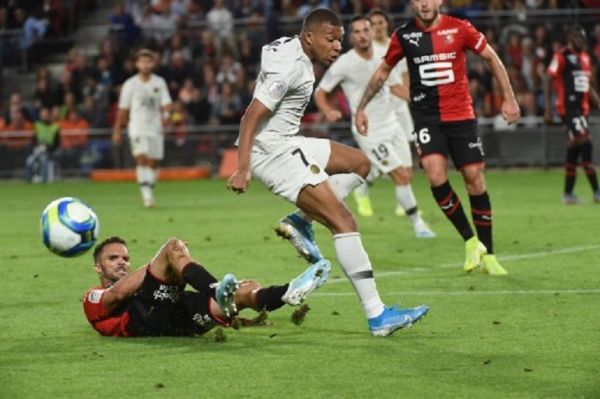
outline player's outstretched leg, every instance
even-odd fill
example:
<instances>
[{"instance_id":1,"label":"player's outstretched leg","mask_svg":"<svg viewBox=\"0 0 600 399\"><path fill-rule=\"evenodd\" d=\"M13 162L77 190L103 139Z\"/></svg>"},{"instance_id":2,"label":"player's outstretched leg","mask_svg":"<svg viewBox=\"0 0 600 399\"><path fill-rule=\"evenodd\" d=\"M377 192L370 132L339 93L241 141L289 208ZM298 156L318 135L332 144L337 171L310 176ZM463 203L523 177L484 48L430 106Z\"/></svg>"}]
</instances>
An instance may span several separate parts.
<instances>
[{"instance_id":1,"label":"player's outstretched leg","mask_svg":"<svg viewBox=\"0 0 600 399\"><path fill-rule=\"evenodd\" d=\"M325 259L321 259L303 272L302 274L291 280L285 293L281 299L289 305L294 306L300 305L312 292L322 286L327 280L331 270L331 263Z\"/></svg>"},{"instance_id":2,"label":"player's outstretched leg","mask_svg":"<svg viewBox=\"0 0 600 399\"><path fill-rule=\"evenodd\" d=\"M312 226L313 219L300 209L280 220L278 224L274 229L277 235L289 241L300 255L310 263L314 263L323 258L321 252L316 243L314 232ZM341 173L329 177L328 183L337 198L341 201L359 185L364 184L365 180L356 173Z\"/></svg>"},{"instance_id":3,"label":"player's outstretched leg","mask_svg":"<svg viewBox=\"0 0 600 399\"><path fill-rule=\"evenodd\" d=\"M385 306L383 313L376 317L368 319L369 330L373 336L388 336L400 329L407 328L411 326L423 318L428 313L429 309L425 304L417 307L403 309L395 306L389 307Z\"/></svg>"}]
</instances>

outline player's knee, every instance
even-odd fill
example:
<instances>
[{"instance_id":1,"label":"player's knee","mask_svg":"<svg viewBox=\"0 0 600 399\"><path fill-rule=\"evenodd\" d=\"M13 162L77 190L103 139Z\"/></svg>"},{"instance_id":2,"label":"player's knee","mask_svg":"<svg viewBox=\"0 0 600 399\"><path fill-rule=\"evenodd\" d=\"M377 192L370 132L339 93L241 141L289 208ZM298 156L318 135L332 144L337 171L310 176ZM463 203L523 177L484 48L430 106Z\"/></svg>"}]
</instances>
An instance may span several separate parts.
<instances>
[{"instance_id":1,"label":"player's knee","mask_svg":"<svg viewBox=\"0 0 600 399\"><path fill-rule=\"evenodd\" d=\"M464 178L467 191L470 195L478 195L482 194L486 191L486 187L485 180L482 173L476 173L474 174L465 175Z\"/></svg>"},{"instance_id":2,"label":"player's knee","mask_svg":"<svg viewBox=\"0 0 600 399\"><path fill-rule=\"evenodd\" d=\"M361 176L361 177L366 179L367 175L368 176L371 169L371 164L367 157L364 154L360 153L360 157L359 155L356 160L356 164L354 172Z\"/></svg>"},{"instance_id":3,"label":"player's knee","mask_svg":"<svg viewBox=\"0 0 600 399\"><path fill-rule=\"evenodd\" d=\"M412 176L411 169L409 168L403 167L399 167L390 174L393 180L396 185L405 185L410 183L411 181Z\"/></svg>"}]
</instances>

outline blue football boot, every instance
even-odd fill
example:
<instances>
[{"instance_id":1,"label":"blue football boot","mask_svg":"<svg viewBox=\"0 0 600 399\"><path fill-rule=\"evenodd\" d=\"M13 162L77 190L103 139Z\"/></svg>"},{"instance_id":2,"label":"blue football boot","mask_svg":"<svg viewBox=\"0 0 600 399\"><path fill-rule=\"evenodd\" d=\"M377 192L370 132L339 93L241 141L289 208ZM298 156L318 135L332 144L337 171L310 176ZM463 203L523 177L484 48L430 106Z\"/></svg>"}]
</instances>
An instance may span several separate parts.
<instances>
[{"instance_id":1,"label":"blue football boot","mask_svg":"<svg viewBox=\"0 0 600 399\"><path fill-rule=\"evenodd\" d=\"M382 314L376 317L368 319L369 330L373 336L389 336L397 330L410 327L413 324L419 321L422 317L426 315L429 309L425 304L417 307L403 309L395 306L391 307L384 307Z\"/></svg>"},{"instance_id":2,"label":"blue football boot","mask_svg":"<svg viewBox=\"0 0 600 399\"><path fill-rule=\"evenodd\" d=\"M290 282L287 290L282 299L283 301L292 306L300 305L313 291L320 287L326 282L331 270L331 264L327 259L322 259L308 268L300 275L295 278Z\"/></svg>"},{"instance_id":3,"label":"blue football boot","mask_svg":"<svg viewBox=\"0 0 600 399\"><path fill-rule=\"evenodd\" d=\"M296 214L291 214L279 221L278 225L274 229L275 233L279 236L289 241L300 255L310 263L315 263L324 258L315 241L312 224L307 222Z\"/></svg>"},{"instance_id":4,"label":"blue football boot","mask_svg":"<svg viewBox=\"0 0 600 399\"><path fill-rule=\"evenodd\" d=\"M229 318L233 317L238 314L237 308L234 300L234 296L235 292L239 289L239 284L234 275L229 273L219 282L216 288L216 299L219 306L222 312Z\"/></svg>"}]
</instances>

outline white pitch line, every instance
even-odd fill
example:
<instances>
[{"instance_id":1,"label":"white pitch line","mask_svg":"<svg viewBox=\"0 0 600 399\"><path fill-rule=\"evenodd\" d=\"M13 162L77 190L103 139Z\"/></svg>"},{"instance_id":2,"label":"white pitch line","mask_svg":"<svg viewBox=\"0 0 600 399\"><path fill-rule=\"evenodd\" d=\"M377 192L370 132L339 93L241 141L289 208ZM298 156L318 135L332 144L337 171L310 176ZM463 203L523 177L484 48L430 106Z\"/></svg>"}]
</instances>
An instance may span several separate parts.
<instances>
[{"instance_id":1,"label":"white pitch line","mask_svg":"<svg viewBox=\"0 0 600 399\"><path fill-rule=\"evenodd\" d=\"M468 290L456 291L404 291L388 292L381 295L388 296L460 296L475 295L490 296L497 295L501 296L510 295L545 295L568 294L600 294L600 289L557 289L555 290L547 289L541 290L509 290L487 291ZM314 296L329 297L337 297L353 296L357 295L353 292L326 293L315 293Z\"/></svg>"},{"instance_id":2,"label":"white pitch line","mask_svg":"<svg viewBox=\"0 0 600 399\"><path fill-rule=\"evenodd\" d=\"M498 256L499 260L506 262L516 261L526 259L539 258L557 255L574 253L597 250L600 249L600 245L591 245L587 246L568 247L545 251L520 254L510 255ZM419 273L430 271L434 268L459 268L464 265L461 263L452 263L448 264L434 265L428 269L424 267L414 267L401 270L376 273L375 274L376 279L394 276ZM345 279L341 279L337 280L331 280L326 284L336 284L348 281Z\"/></svg>"}]
</instances>

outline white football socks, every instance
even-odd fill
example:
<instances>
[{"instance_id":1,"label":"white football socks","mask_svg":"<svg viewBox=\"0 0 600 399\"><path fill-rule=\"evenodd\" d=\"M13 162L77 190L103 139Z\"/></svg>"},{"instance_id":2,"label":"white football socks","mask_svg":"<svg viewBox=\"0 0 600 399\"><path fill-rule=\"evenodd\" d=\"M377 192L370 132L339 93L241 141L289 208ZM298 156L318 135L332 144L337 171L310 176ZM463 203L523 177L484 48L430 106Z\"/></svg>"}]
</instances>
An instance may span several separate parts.
<instances>
[{"instance_id":1,"label":"white football socks","mask_svg":"<svg viewBox=\"0 0 600 399\"><path fill-rule=\"evenodd\" d=\"M416 199L413 192L412 187L409 183L408 185L399 185L395 186L395 190L397 202L406 212L409 217L414 224L420 217L416 211L417 205ZM415 208L415 212L409 213L408 211Z\"/></svg>"},{"instance_id":2,"label":"white football socks","mask_svg":"<svg viewBox=\"0 0 600 399\"><path fill-rule=\"evenodd\" d=\"M139 186L142 199L145 205L150 205L153 201L153 191L151 185L154 185L151 182L154 176L154 172L151 167L137 165L136 168L136 179Z\"/></svg>"},{"instance_id":3,"label":"white football socks","mask_svg":"<svg viewBox=\"0 0 600 399\"><path fill-rule=\"evenodd\" d=\"M339 261L346 275L350 280L360 300L367 317L371 318L379 316L384 311L384 305L377 290L371 264L367 254L364 250L359 232L353 232L353 233L337 234L333 236L335 250Z\"/></svg>"}]
</instances>

